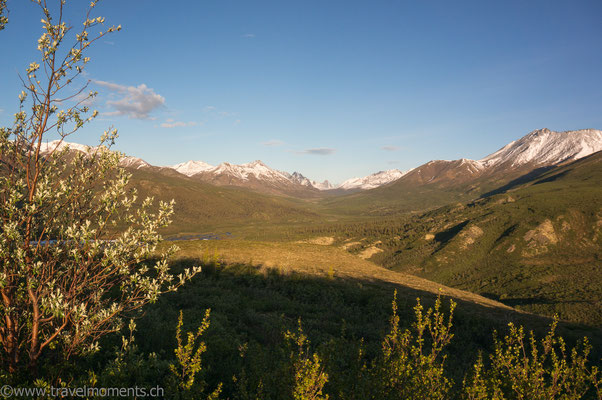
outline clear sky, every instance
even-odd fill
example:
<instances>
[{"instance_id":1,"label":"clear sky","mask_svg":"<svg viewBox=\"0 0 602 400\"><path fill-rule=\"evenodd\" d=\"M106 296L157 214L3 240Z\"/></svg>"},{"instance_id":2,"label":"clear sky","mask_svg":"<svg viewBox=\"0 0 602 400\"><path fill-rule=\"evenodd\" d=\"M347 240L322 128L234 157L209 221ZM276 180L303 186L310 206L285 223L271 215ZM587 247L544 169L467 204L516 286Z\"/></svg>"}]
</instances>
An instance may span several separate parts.
<instances>
[{"instance_id":1,"label":"clear sky","mask_svg":"<svg viewBox=\"0 0 602 400\"><path fill-rule=\"evenodd\" d=\"M193 159L215 164L222 162L242 163L260 159L275 169L300 172L312 179L338 181L390 168L408 169L433 159L481 158L534 129L569 130L587 128L602 129L602 2L598 0L415 1L291 0L258 1L202 0L103 0L95 11L111 24L121 24L124 30L95 45L87 72L93 88L101 92L94 106L102 113L98 120L71 141L93 145L102 131L112 124L120 130L118 149L157 165L169 165ZM10 124L20 90L18 75L31 61L37 61L36 42L41 33L40 13L34 4L24 0L9 0L9 24L0 34L0 125ZM68 20L80 26L86 1L68 0Z\"/></svg>"}]
</instances>

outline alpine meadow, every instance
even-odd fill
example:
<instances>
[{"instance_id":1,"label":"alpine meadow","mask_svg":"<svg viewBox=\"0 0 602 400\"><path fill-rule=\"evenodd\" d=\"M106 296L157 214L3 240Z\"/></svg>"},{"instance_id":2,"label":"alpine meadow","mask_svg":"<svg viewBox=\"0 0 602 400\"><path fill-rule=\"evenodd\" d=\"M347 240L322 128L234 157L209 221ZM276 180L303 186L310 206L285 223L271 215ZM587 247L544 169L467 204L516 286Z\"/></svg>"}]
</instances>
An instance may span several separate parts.
<instances>
[{"instance_id":1,"label":"alpine meadow","mask_svg":"<svg viewBox=\"0 0 602 400\"><path fill-rule=\"evenodd\" d=\"M0 0L0 299L0 395L4 398L102 398L358 400L447 399L602 399L602 129L602 77L602 5L594 0L574 2L410 2L230 1Z\"/></svg>"}]
</instances>

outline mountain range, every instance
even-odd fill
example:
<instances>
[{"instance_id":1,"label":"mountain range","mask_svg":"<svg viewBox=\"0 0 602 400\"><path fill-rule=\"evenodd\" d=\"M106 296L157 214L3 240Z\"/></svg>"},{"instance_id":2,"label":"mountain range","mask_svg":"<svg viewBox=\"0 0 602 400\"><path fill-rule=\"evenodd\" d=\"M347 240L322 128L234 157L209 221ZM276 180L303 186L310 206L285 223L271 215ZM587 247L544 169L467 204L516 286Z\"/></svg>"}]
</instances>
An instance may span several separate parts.
<instances>
[{"instance_id":1,"label":"mountain range","mask_svg":"<svg viewBox=\"0 0 602 400\"><path fill-rule=\"evenodd\" d=\"M272 169L259 160L250 163L238 165L227 163L213 166L202 161L191 161L171 166L175 170L188 176L213 184L241 186L269 192L294 193L304 192L329 191L337 189L339 193L373 189L400 181L411 182L420 185L439 183L444 185L470 182L482 177L488 177L498 182L495 175L502 173L505 177L514 176L539 167L546 167L581 158L598 151L602 150L602 131L590 129L561 132L556 132L544 128L530 133L480 160L461 159L457 160L435 160L408 171L401 171L397 169L381 171L365 177L351 178L338 185L334 185L327 181L321 182L312 181L298 172L289 173Z\"/></svg>"},{"instance_id":2,"label":"mountain range","mask_svg":"<svg viewBox=\"0 0 602 400\"><path fill-rule=\"evenodd\" d=\"M479 195L507 184L521 177L543 172L546 168L583 157L602 150L602 131L591 129L557 132L545 128L533 131L521 138L508 144L497 151L479 160L462 159L456 160L434 160L407 171L395 169L377 172L368 176L349 179L338 185L334 185L327 181L319 182L309 179L298 172L289 173L271 168L260 160L238 165L225 162L215 166L202 161L190 161L170 166L156 167L137 157L125 156L121 161L122 166L131 169L173 170L194 180L220 186L231 186L240 187L263 193L305 198L314 198L326 195L347 194L353 204L353 199L364 196L361 192L367 191L369 198L373 196L382 197L376 190L382 191L385 196L397 198L412 188L421 187L430 194L430 201L437 197L431 192L443 190L456 194ZM44 144L43 153L57 147L62 148L66 146L73 150L89 152L93 148L75 143L54 141Z\"/></svg>"}]
</instances>

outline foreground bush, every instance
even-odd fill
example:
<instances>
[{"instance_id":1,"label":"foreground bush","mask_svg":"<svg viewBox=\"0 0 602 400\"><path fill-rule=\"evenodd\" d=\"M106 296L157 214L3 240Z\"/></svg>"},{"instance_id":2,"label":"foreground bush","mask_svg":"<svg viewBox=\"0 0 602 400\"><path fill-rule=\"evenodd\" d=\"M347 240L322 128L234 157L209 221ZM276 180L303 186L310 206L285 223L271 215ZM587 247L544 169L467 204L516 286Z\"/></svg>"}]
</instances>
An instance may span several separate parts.
<instances>
[{"instance_id":1,"label":"foreground bush","mask_svg":"<svg viewBox=\"0 0 602 400\"><path fill-rule=\"evenodd\" d=\"M419 299L414 309L416 319L413 326L413 331L400 329L397 311L397 292L395 292L392 307L393 313L390 323L390 331L382 343L383 354L382 359L377 365L376 378L381 385L378 391L382 398L390 399L419 398L445 399L453 383L445 375L445 363L446 355L442 354L444 349L450 342L453 336L451 332L453 312L456 305L452 300L450 304L450 310L447 322L441 307L441 299L437 298L434 308L429 308L425 313Z\"/></svg>"},{"instance_id":2,"label":"foreground bush","mask_svg":"<svg viewBox=\"0 0 602 400\"><path fill-rule=\"evenodd\" d=\"M548 334L538 342L532 331L527 342L523 327L516 327L513 323L509 325L510 332L502 340L494 337L495 351L489 356L491 363L486 368L482 356L478 358L471 376L464 381L465 398L472 400L491 399L543 400L564 399L580 399L587 396L602 399L602 379L596 366L588 367L588 360L591 348L586 338L581 348L574 348L568 353L564 339L555 335L557 321L553 321Z\"/></svg>"},{"instance_id":3,"label":"foreground bush","mask_svg":"<svg viewBox=\"0 0 602 400\"><path fill-rule=\"evenodd\" d=\"M87 54L93 44L107 35L120 30L121 26L105 26L103 17L93 15L97 2L93 0L77 29L64 21L68 14L65 0L50 2L37 0L41 15L42 33L37 43L41 59L30 63L22 80L24 89L19 96L19 107L11 127L0 127L0 296L0 359L13 380L26 375L34 378L40 375L40 360L54 357L59 361L97 351L100 337L121 329L123 317L150 302L154 302L160 294L175 290L199 271L191 268L178 276L171 275L167 259L169 251L152 266L148 262L162 238L158 231L170 223L174 204L162 203L154 211L150 197L140 203L135 193L126 188L131 175L118 166L121 155L109 150L118 135L116 129L110 129L102 136L98 147L72 153L62 142L95 118L99 112L90 110L86 104L96 96L95 92L84 94L87 84L73 91L72 84L80 78L90 60ZM5 1L0 1L0 29L6 24ZM53 148L47 144L49 134L60 139Z\"/></svg>"}]
</instances>

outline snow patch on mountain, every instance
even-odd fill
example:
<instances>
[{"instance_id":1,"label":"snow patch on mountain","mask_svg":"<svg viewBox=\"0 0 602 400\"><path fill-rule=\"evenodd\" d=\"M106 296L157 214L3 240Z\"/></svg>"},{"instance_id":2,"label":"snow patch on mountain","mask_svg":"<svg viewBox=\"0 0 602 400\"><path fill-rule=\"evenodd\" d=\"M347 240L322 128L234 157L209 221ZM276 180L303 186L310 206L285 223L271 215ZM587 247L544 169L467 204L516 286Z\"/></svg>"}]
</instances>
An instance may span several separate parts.
<instances>
[{"instance_id":1,"label":"snow patch on mountain","mask_svg":"<svg viewBox=\"0 0 602 400\"><path fill-rule=\"evenodd\" d=\"M494 153L478 161L485 167L492 167L508 163L513 167L531 163L539 165L554 165L565 161L576 160L602 150L602 131L592 129L558 132L546 128L533 131L516 141L510 143Z\"/></svg>"},{"instance_id":2,"label":"snow patch on mountain","mask_svg":"<svg viewBox=\"0 0 602 400\"><path fill-rule=\"evenodd\" d=\"M58 140L47 142L43 142L40 147L40 153L43 155L57 151L61 151L68 147L70 150L74 150L82 152L89 154L93 153L98 147L89 146L76 143L72 143L64 141Z\"/></svg>"},{"instance_id":3,"label":"snow patch on mountain","mask_svg":"<svg viewBox=\"0 0 602 400\"><path fill-rule=\"evenodd\" d=\"M477 173L482 171L485 167L481 161L479 161L468 159L462 158L460 161L460 166L463 166L471 172L473 173Z\"/></svg>"},{"instance_id":4,"label":"snow patch on mountain","mask_svg":"<svg viewBox=\"0 0 602 400\"><path fill-rule=\"evenodd\" d=\"M151 167L151 165L142 159L137 157L131 156L126 156L120 159L119 166L123 167L132 168L138 169L147 167Z\"/></svg>"},{"instance_id":5,"label":"snow patch on mountain","mask_svg":"<svg viewBox=\"0 0 602 400\"><path fill-rule=\"evenodd\" d=\"M206 171L206 172L217 175L224 174L235 177L244 181L249 179L252 176L259 180L263 180L285 182L290 182L290 180L287 173L275 170L269 167L260 160L256 160L256 161L249 163L237 165L225 162L212 169Z\"/></svg>"},{"instance_id":6,"label":"snow patch on mountain","mask_svg":"<svg viewBox=\"0 0 602 400\"><path fill-rule=\"evenodd\" d=\"M106 150L106 146L91 146L58 140L54 140L54 141L42 143L40 147L40 155L46 155L58 151L62 151L68 148L68 151L75 151L82 152L88 155L92 155L97 151L102 148ZM124 167L138 169L147 167L151 167L151 165L142 159L137 157L123 155L119 162L119 166Z\"/></svg>"},{"instance_id":7,"label":"snow patch on mountain","mask_svg":"<svg viewBox=\"0 0 602 400\"><path fill-rule=\"evenodd\" d=\"M362 178L352 178L345 181L336 188L348 190L353 189L364 189L362 190L372 189L381 186L399 179L410 171L403 172L397 169L393 169L391 170L381 171Z\"/></svg>"}]
</instances>

